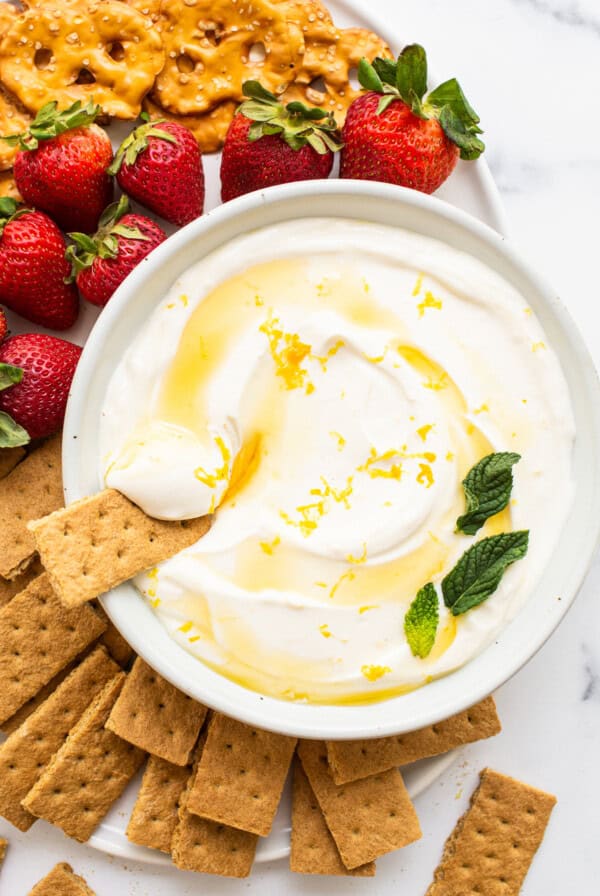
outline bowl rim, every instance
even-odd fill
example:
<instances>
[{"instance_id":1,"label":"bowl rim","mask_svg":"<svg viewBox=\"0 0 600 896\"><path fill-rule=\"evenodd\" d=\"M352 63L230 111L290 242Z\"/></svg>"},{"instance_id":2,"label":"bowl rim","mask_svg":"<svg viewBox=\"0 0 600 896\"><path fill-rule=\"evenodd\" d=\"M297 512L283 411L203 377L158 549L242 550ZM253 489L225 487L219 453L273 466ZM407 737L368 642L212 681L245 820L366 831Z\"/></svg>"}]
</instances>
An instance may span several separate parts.
<instances>
[{"instance_id":1,"label":"bowl rim","mask_svg":"<svg viewBox=\"0 0 600 896\"><path fill-rule=\"evenodd\" d=\"M561 340L561 366L568 380L573 376L583 390L585 428L577 431L577 443L584 437L588 459L594 459L586 486L586 526L581 529L576 555L567 557L570 577L558 597L546 608L527 638L514 627L534 598L531 594L524 606L491 645L459 669L415 691L375 703L350 706L294 703L255 693L209 669L173 641L129 581L100 598L106 612L139 655L161 675L192 697L248 724L289 735L309 738L348 739L380 737L425 727L470 707L504 683L538 652L569 609L587 573L600 538L600 460L600 399L600 385L592 358L571 317L550 286L501 235L475 217L435 197L381 182L330 180L291 183L248 194L211 210L170 237L139 265L119 287L95 325L86 343L71 388L63 433L63 472L66 503L86 496L81 484L81 437L83 416L90 413L87 399L98 372L98 362L134 296L150 281L167 260L187 250L191 253L180 272L207 253L193 248L202 245L202 237L221 227L243 222L237 235L268 224L243 227L244 219L268 209L275 214L280 205L284 212L279 221L326 214L289 214L288 207L311 200L331 203L330 217L373 219L368 216L339 214L344 195L351 204L361 198L384 205L395 204L408 212L436 218L436 226L449 227L468 241L479 243L523 281L536 296L536 312L544 311L543 327L552 324ZM503 661L497 666L481 660L492 651ZM149 616L161 627L162 637L149 630ZM549 567L559 564L561 554L557 552ZM410 710L403 718L399 700ZM563 362L568 351L568 370ZM153 300L152 311L162 295ZM576 398L569 383L572 402Z\"/></svg>"}]
</instances>

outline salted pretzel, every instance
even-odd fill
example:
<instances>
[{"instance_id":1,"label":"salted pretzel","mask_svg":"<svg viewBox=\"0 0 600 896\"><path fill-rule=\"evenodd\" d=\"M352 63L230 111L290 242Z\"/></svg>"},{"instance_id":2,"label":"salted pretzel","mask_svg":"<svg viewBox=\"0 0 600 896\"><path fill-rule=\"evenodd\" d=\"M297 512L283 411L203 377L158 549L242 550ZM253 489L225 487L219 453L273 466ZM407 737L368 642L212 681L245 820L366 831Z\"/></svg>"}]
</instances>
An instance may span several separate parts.
<instances>
[{"instance_id":1,"label":"salted pretzel","mask_svg":"<svg viewBox=\"0 0 600 896\"><path fill-rule=\"evenodd\" d=\"M319 106L333 113L339 125L343 124L348 108L361 92L351 84L350 79L362 56L372 61L376 56L391 58L391 50L383 40L371 31L360 28L339 29L331 38L323 37L323 24L319 23L318 27L305 33L305 52L294 82L283 94L282 101L299 100L310 106Z\"/></svg>"},{"instance_id":2,"label":"salted pretzel","mask_svg":"<svg viewBox=\"0 0 600 896\"><path fill-rule=\"evenodd\" d=\"M223 102L207 112L196 115L179 115L164 110L149 96L143 100L143 109L152 119L159 118L174 121L188 128L194 135L201 151L205 153L216 152L222 147L228 129L237 107L237 103L230 101Z\"/></svg>"},{"instance_id":3,"label":"salted pretzel","mask_svg":"<svg viewBox=\"0 0 600 896\"><path fill-rule=\"evenodd\" d=\"M85 103L91 98L99 104L106 115L123 119L134 119L140 114L142 98L152 85L164 62L161 38L147 18L119 0L106 0L85 10L75 6L57 5L53 8L44 5L28 10L19 16L0 43L0 79L30 111L36 112L47 102L55 99L60 107L66 107L78 99Z\"/></svg>"},{"instance_id":4,"label":"salted pretzel","mask_svg":"<svg viewBox=\"0 0 600 896\"><path fill-rule=\"evenodd\" d=\"M15 6L3 1L0 5L0 36L4 35L16 20L19 14Z\"/></svg>"},{"instance_id":5,"label":"salted pretzel","mask_svg":"<svg viewBox=\"0 0 600 896\"><path fill-rule=\"evenodd\" d=\"M11 171L2 171L0 174L0 198L8 197L14 199L19 202L21 202L22 198L17 188L13 175Z\"/></svg>"},{"instance_id":6,"label":"salted pretzel","mask_svg":"<svg viewBox=\"0 0 600 896\"><path fill-rule=\"evenodd\" d=\"M22 106L17 99L0 86L0 136L10 136L22 133L27 129L32 120L31 115ZM13 167L14 160L19 149L18 146L12 146L0 139L0 171L4 171Z\"/></svg>"},{"instance_id":7,"label":"salted pretzel","mask_svg":"<svg viewBox=\"0 0 600 896\"><path fill-rule=\"evenodd\" d=\"M292 82L303 50L301 29L287 19L284 5L268 0L184 0L163 0L161 7L161 34L166 54L166 63L156 80L152 98L170 112L186 115L204 113L223 101L242 100L242 85L245 80L257 79L271 92L280 93Z\"/></svg>"},{"instance_id":8,"label":"salted pretzel","mask_svg":"<svg viewBox=\"0 0 600 896\"><path fill-rule=\"evenodd\" d=\"M0 136L10 136L25 131L32 119L25 109L21 105L18 100L0 85ZM15 7L6 2L0 2L0 41L18 19L18 12ZM12 147L0 140L0 172L12 168L15 157L18 151L18 147Z\"/></svg>"}]
</instances>

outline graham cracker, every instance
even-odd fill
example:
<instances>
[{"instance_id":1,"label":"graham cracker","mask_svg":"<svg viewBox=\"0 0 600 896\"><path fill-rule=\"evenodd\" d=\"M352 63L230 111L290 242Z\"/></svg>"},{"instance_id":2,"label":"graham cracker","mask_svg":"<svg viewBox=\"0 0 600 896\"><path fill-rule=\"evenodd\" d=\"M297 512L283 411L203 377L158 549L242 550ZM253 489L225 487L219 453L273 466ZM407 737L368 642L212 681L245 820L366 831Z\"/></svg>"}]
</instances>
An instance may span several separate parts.
<instances>
[{"instance_id":1,"label":"graham cracker","mask_svg":"<svg viewBox=\"0 0 600 896\"><path fill-rule=\"evenodd\" d=\"M150 756L144 774L141 786L126 832L127 838L138 845L170 853L173 834L178 822L178 812L179 802L192 771L190 766L178 766L154 756Z\"/></svg>"},{"instance_id":2,"label":"graham cracker","mask_svg":"<svg viewBox=\"0 0 600 896\"><path fill-rule=\"evenodd\" d=\"M208 727L206 743L188 796L188 809L192 813L232 827L264 836L269 834L280 799L297 741L291 738L254 728L220 714L214 714Z\"/></svg>"},{"instance_id":3,"label":"graham cracker","mask_svg":"<svg viewBox=\"0 0 600 896\"><path fill-rule=\"evenodd\" d=\"M405 734L377 739L327 742L328 761L334 781L338 784L346 783L415 761L447 752L457 747L496 735L502 730L493 698L489 697L470 708L437 724Z\"/></svg>"},{"instance_id":4,"label":"graham cracker","mask_svg":"<svg viewBox=\"0 0 600 896\"><path fill-rule=\"evenodd\" d=\"M106 723L108 729L138 747L173 764L183 766L189 763L191 755L207 713L207 708L186 695L164 679L138 656Z\"/></svg>"},{"instance_id":5,"label":"graham cracker","mask_svg":"<svg viewBox=\"0 0 600 896\"><path fill-rule=\"evenodd\" d=\"M252 868L258 839L257 835L202 818L188 811L188 802L194 777L193 772L181 797L178 813L178 821L174 831L171 846L171 853L174 864L180 869L229 877L240 878L248 877ZM196 766L203 751L205 738L202 734L197 752Z\"/></svg>"},{"instance_id":6,"label":"graham cracker","mask_svg":"<svg viewBox=\"0 0 600 896\"><path fill-rule=\"evenodd\" d=\"M0 726L0 730L8 736L18 729L31 714L54 692L59 685L75 667L78 661L74 661L63 669L56 675L15 713Z\"/></svg>"},{"instance_id":7,"label":"graham cracker","mask_svg":"<svg viewBox=\"0 0 600 896\"><path fill-rule=\"evenodd\" d=\"M0 838L0 868L2 864L3 864L8 846L8 842L5 838Z\"/></svg>"},{"instance_id":8,"label":"graham cracker","mask_svg":"<svg viewBox=\"0 0 600 896\"><path fill-rule=\"evenodd\" d=\"M5 605L15 596L27 587L32 580L43 573L43 568L39 560L36 555L25 571L12 580L8 580L0 577L0 608Z\"/></svg>"},{"instance_id":9,"label":"graham cracker","mask_svg":"<svg viewBox=\"0 0 600 896\"><path fill-rule=\"evenodd\" d=\"M58 595L65 605L74 606L96 597L126 581L138 573L167 559L196 542L210 528L210 516L184 521L161 521L148 517L144 512L116 490L108 489L30 523L28 527L46 570Z\"/></svg>"},{"instance_id":10,"label":"graham cracker","mask_svg":"<svg viewBox=\"0 0 600 896\"><path fill-rule=\"evenodd\" d=\"M64 504L61 468L61 434L51 438L32 452L0 482L0 576L11 580L23 572L33 558L36 551L33 538L26 526L30 521L55 511Z\"/></svg>"},{"instance_id":11,"label":"graham cracker","mask_svg":"<svg viewBox=\"0 0 600 896\"><path fill-rule=\"evenodd\" d=\"M392 769L372 777L342 785L336 785L329 771L326 746L323 741L300 741L298 752L304 770L316 797L345 866L350 869L363 865L390 851L404 847L421 837L420 824L398 769Z\"/></svg>"},{"instance_id":12,"label":"graham cracker","mask_svg":"<svg viewBox=\"0 0 600 896\"><path fill-rule=\"evenodd\" d=\"M25 590L11 600L0 612L0 725L7 720L104 631L105 625L89 606L66 609L57 598L46 575L41 575L30 583Z\"/></svg>"},{"instance_id":13,"label":"graham cracker","mask_svg":"<svg viewBox=\"0 0 600 896\"><path fill-rule=\"evenodd\" d=\"M81 842L85 842L119 796L143 762L144 753L106 729L105 722L125 680L125 673L120 672L109 681L89 706L22 803L27 811L61 828L68 835Z\"/></svg>"},{"instance_id":14,"label":"graham cracker","mask_svg":"<svg viewBox=\"0 0 600 896\"><path fill-rule=\"evenodd\" d=\"M291 832L290 871L299 873L312 874L372 877L375 873L375 863L372 862L350 871L344 865L314 793L299 761L294 762Z\"/></svg>"},{"instance_id":15,"label":"graham cracker","mask_svg":"<svg viewBox=\"0 0 600 896\"><path fill-rule=\"evenodd\" d=\"M426 896L461 896L475 892L483 896L518 896L534 856L542 841L556 797L487 768L481 772L479 785L472 796L470 808L460 819L446 842L443 856Z\"/></svg>"},{"instance_id":16,"label":"graham cracker","mask_svg":"<svg viewBox=\"0 0 600 896\"><path fill-rule=\"evenodd\" d=\"M94 601L92 605L95 611L106 624L106 629L100 639L100 641L107 649L112 658L123 668L127 668L134 654L134 651L107 615L99 601Z\"/></svg>"},{"instance_id":17,"label":"graham cracker","mask_svg":"<svg viewBox=\"0 0 600 896\"><path fill-rule=\"evenodd\" d=\"M103 647L98 647L82 661L59 686L0 747L0 814L22 831L27 831L37 819L21 806L21 802L39 778L43 771L96 694L119 672L119 668Z\"/></svg>"},{"instance_id":18,"label":"graham cracker","mask_svg":"<svg viewBox=\"0 0 600 896\"><path fill-rule=\"evenodd\" d=\"M95 896L95 894L87 884L83 878L75 874L71 866L67 863L58 863L53 870L30 891L29 896Z\"/></svg>"},{"instance_id":19,"label":"graham cracker","mask_svg":"<svg viewBox=\"0 0 600 896\"><path fill-rule=\"evenodd\" d=\"M21 447L16 447L12 448L4 448L0 449L0 479L2 479L10 473L25 456L26 452L25 448Z\"/></svg>"}]
</instances>

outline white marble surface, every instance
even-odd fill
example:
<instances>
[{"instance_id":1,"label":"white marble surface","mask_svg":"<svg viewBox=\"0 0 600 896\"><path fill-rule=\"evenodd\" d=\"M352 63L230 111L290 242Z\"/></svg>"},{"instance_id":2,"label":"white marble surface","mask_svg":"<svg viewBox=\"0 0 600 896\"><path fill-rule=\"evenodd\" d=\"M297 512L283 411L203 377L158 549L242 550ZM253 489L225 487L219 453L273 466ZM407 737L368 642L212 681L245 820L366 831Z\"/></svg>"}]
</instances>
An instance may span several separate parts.
<instances>
[{"instance_id":1,"label":"white marble surface","mask_svg":"<svg viewBox=\"0 0 600 896\"><path fill-rule=\"evenodd\" d=\"M0 819L0 835L10 838L10 850L0 877L0 896L21 896L60 859L70 861L100 896L189 896L194 893L227 894L328 894L354 893L423 895L430 880L445 838L466 805L480 769L486 764L558 794L558 803L543 844L523 888L523 896L590 896L598 891L597 868L600 779L600 604L600 562L598 558L577 601L557 633L532 661L496 695L505 730L498 739L463 750L453 767L416 802L424 833L423 841L379 861L376 880L303 879L290 875L284 861L257 868L249 882L224 881L138 865L128 865L66 840L60 833L40 823L27 835L21 835ZM596 110L595 90L600 83L600 6L597 0L447 0L370 0L370 8L396 27L399 43L416 40L428 47L431 62L440 76L459 75L486 128L487 156L504 198L514 242L553 281L583 332L600 367L600 296L597 285L598 233L597 206L600 200L600 122Z\"/></svg>"}]
</instances>

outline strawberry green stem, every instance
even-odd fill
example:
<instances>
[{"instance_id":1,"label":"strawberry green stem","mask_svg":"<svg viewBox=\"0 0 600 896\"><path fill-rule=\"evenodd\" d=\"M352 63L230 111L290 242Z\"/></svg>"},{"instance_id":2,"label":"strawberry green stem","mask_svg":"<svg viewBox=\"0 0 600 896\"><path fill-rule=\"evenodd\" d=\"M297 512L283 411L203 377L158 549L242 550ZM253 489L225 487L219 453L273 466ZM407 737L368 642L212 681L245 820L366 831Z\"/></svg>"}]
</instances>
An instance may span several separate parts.
<instances>
[{"instance_id":1,"label":"strawberry green stem","mask_svg":"<svg viewBox=\"0 0 600 896\"><path fill-rule=\"evenodd\" d=\"M83 107L81 101L76 101L67 109L57 112L57 101L52 101L44 105L39 111L27 131L20 134L0 138L12 146L18 146L23 150L34 150L38 148L40 142L49 140L74 128L88 126L94 122L101 111L100 107L91 100Z\"/></svg>"},{"instance_id":2,"label":"strawberry green stem","mask_svg":"<svg viewBox=\"0 0 600 896\"><path fill-rule=\"evenodd\" d=\"M402 100L417 117L426 120L437 120L448 138L459 147L462 160L476 160L486 149L478 135L484 132L479 128L480 118L469 103L458 81L454 78L443 83L425 96L427 89L427 59L425 49L417 44L406 46L396 61L377 57L371 64L366 58L361 59L358 69L359 82L365 89L382 95L376 114L382 114L394 100Z\"/></svg>"},{"instance_id":3,"label":"strawberry green stem","mask_svg":"<svg viewBox=\"0 0 600 896\"><path fill-rule=\"evenodd\" d=\"M127 197L123 194L118 201L107 206L100 219L98 230L93 237L83 233L73 232L68 234L73 242L66 250L65 256L71 264L71 272L66 282L73 282L81 271L91 267L96 258L113 259L117 257L119 245L118 236L130 239L147 241L149 238L142 233L139 228L118 223L120 219L129 211L129 203Z\"/></svg>"},{"instance_id":4,"label":"strawberry green stem","mask_svg":"<svg viewBox=\"0 0 600 896\"><path fill-rule=\"evenodd\" d=\"M248 133L248 139L253 142L266 135L277 134L291 149L298 150L308 143L321 156L329 151L336 152L342 148L337 123L333 115L320 108L310 108L296 101L283 105L276 96L265 89L258 81L251 80L245 82L242 87L243 93L247 98L240 106L238 111L253 122Z\"/></svg>"},{"instance_id":5,"label":"strawberry green stem","mask_svg":"<svg viewBox=\"0 0 600 896\"><path fill-rule=\"evenodd\" d=\"M160 124L164 123L166 119L157 119L151 121L145 120L144 124L136 128L123 140L116 153L113 161L108 170L109 174L116 175L125 161L127 165L132 165L136 160L139 154L148 147L148 137L155 137L173 143L177 143L176 136L160 128ZM148 119L147 113L143 113L141 118Z\"/></svg>"}]
</instances>

